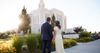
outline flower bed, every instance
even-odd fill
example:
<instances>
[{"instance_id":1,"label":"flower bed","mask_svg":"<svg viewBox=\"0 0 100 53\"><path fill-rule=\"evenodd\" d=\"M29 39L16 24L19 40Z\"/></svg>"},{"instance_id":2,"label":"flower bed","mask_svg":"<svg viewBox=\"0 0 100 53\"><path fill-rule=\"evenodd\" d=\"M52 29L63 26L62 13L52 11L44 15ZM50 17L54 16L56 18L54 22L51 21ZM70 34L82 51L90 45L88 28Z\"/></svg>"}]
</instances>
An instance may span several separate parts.
<instances>
[{"instance_id":1,"label":"flower bed","mask_svg":"<svg viewBox=\"0 0 100 53\"><path fill-rule=\"evenodd\" d=\"M0 53L26 53L24 52L31 53L32 52L37 53L41 53L42 46L41 35L42 34L29 34L26 36L21 37L19 36L14 36L12 37L8 40L4 41L0 41ZM65 39L63 40L64 46L64 48L68 48L73 46L76 45L76 41L71 39ZM52 51L56 50L55 49L55 44L53 41L52 46Z\"/></svg>"}]
</instances>

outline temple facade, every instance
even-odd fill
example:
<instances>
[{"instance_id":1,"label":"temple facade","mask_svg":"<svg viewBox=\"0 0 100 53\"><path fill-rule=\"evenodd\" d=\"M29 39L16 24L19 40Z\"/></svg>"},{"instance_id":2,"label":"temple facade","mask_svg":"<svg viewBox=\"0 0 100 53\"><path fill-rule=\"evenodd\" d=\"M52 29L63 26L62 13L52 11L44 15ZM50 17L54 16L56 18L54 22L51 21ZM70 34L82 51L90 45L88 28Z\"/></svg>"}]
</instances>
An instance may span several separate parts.
<instances>
[{"instance_id":1,"label":"temple facade","mask_svg":"<svg viewBox=\"0 0 100 53\"><path fill-rule=\"evenodd\" d=\"M32 11L29 15L31 19L31 32L33 33L37 33L41 31L41 25L45 22L47 17L52 17L54 15L55 16L55 20L61 21L60 22L62 29L60 30L65 31L67 28L67 23L66 25L67 22L66 17L63 12L59 10L54 8L49 10L46 8L45 7L44 1L42 0L40 0L39 6L38 9Z\"/></svg>"}]
</instances>

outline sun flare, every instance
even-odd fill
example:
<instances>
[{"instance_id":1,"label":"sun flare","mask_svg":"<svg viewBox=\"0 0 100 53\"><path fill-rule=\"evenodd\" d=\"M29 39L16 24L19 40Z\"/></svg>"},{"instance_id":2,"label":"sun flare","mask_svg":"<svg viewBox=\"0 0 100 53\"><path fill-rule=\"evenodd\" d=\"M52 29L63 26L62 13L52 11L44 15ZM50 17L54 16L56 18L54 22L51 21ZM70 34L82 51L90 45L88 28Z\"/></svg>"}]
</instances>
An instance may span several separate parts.
<instances>
[{"instance_id":1,"label":"sun flare","mask_svg":"<svg viewBox=\"0 0 100 53\"><path fill-rule=\"evenodd\" d=\"M6 19L0 18L0 32L4 32L10 30L17 29L20 22L21 21L17 18L12 18Z\"/></svg>"}]
</instances>

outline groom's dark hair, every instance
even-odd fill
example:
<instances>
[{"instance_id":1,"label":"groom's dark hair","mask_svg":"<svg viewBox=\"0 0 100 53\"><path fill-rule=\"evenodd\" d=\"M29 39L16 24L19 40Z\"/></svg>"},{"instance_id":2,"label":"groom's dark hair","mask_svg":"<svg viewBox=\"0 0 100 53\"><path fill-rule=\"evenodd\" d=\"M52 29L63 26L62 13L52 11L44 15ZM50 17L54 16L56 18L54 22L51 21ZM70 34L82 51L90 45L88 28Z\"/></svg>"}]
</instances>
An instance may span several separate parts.
<instances>
[{"instance_id":1,"label":"groom's dark hair","mask_svg":"<svg viewBox=\"0 0 100 53\"><path fill-rule=\"evenodd\" d=\"M47 22L51 21L51 18L49 17L48 16L46 20Z\"/></svg>"}]
</instances>

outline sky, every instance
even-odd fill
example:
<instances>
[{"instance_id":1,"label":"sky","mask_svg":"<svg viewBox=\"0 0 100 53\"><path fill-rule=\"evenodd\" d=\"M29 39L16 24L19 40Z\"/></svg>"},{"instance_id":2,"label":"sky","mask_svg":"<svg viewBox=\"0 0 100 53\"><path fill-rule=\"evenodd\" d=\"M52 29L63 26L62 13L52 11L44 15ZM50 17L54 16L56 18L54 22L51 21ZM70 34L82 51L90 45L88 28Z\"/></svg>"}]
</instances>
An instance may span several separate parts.
<instances>
[{"instance_id":1,"label":"sky","mask_svg":"<svg viewBox=\"0 0 100 53\"><path fill-rule=\"evenodd\" d=\"M49 9L55 8L63 12L67 19L67 28L71 28L79 26L83 26L82 27L87 29L87 31L89 31L93 32L98 31L96 32L100 31L100 0L44 0L45 6L48 10ZM12 29L17 28L19 23L20 23L19 20L19 16L21 13L21 11L24 5L27 9L28 14L29 13L38 8L39 2L41 0L0 0L0 32Z\"/></svg>"}]
</instances>

